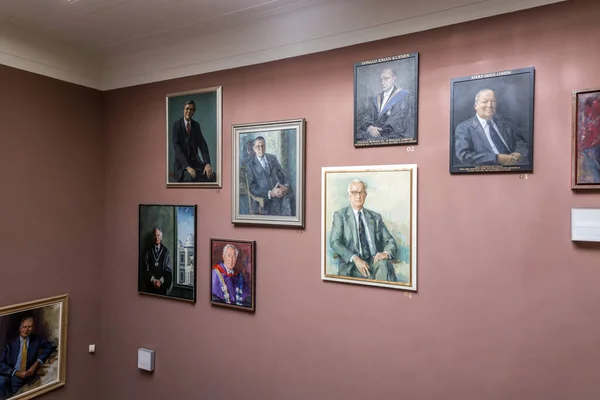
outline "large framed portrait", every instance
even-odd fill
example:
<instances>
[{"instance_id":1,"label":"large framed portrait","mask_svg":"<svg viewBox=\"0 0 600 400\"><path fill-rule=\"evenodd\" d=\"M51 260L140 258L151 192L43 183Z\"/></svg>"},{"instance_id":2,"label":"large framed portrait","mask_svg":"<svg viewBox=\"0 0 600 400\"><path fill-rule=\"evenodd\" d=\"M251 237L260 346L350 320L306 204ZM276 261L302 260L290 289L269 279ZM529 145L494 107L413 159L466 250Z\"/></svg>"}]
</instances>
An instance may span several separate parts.
<instances>
[{"instance_id":1,"label":"large framed portrait","mask_svg":"<svg viewBox=\"0 0 600 400\"><path fill-rule=\"evenodd\" d=\"M65 385L66 379L66 362L68 314L68 294L7 306L0 308L0 347L2 351L0 358L0 399L30 399Z\"/></svg>"},{"instance_id":2,"label":"large framed portrait","mask_svg":"<svg viewBox=\"0 0 600 400\"><path fill-rule=\"evenodd\" d=\"M452 79L451 87L450 173L508 172L533 172L534 67L488 73Z\"/></svg>"},{"instance_id":3,"label":"large framed portrait","mask_svg":"<svg viewBox=\"0 0 600 400\"><path fill-rule=\"evenodd\" d=\"M139 293L193 302L196 302L196 231L197 211L195 205L139 205L139 240L138 289Z\"/></svg>"},{"instance_id":4,"label":"large framed portrait","mask_svg":"<svg viewBox=\"0 0 600 400\"><path fill-rule=\"evenodd\" d=\"M572 189L600 189L600 88L595 89L575 90L572 95L572 181L571 183Z\"/></svg>"},{"instance_id":5,"label":"large framed portrait","mask_svg":"<svg viewBox=\"0 0 600 400\"><path fill-rule=\"evenodd\" d=\"M399 165L329 167L322 167L322 253L321 276L323 280L417 291L417 166L413 164Z\"/></svg>"},{"instance_id":6,"label":"large framed portrait","mask_svg":"<svg viewBox=\"0 0 600 400\"><path fill-rule=\"evenodd\" d=\"M359 62L354 65L354 141L355 147L390 145L413 144L417 143L418 135L418 81L419 59L418 52L404 54Z\"/></svg>"},{"instance_id":7,"label":"large framed portrait","mask_svg":"<svg viewBox=\"0 0 600 400\"><path fill-rule=\"evenodd\" d=\"M178 93L168 94L166 98L166 112L167 116L166 131L167 187L189 187L222 188L222 182L222 87L214 87Z\"/></svg>"},{"instance_id":8,"label":"large framed portrait","mask_svg":"<svg viewBox=\"0 0 600 400\"><path fill-rule=\"evenodd\" d=\"M254 224L304 227L304 118L280 121L232 125L233 160L232 179L233 184L232 197L232 224Z\"/></svg>"},{"instance_id":9,"label":"large framed portrait","mask_svg":"<svg viewBox=\"0 0 600 400\"><path fill-rule=\"evenodd\" d=\"M255 263L256 241L250 241L211 238L210 243L211 257L210 261L211 271L210 288L211 304L218 306L223 306L246 311L254 312L256 299L255 290L256 285L255 272Z\"/></svg>"}]
</instances>

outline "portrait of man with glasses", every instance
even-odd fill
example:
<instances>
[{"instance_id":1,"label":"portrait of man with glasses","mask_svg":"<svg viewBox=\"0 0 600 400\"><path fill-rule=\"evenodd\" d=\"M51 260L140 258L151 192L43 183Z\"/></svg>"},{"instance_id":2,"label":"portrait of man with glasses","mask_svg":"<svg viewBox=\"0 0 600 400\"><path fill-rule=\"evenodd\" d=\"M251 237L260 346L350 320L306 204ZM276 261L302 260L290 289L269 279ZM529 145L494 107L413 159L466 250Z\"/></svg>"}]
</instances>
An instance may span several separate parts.
<instances>
[{"instance_id":1,"label":"portrait of man with glasses","mask_svg":"<svg viewBox=\"0 0 600 400\"><path fill-rule=\"evenodd\" d=\"M391 282L397 282L397 277L392 262L397 253L397 243L387 228L380 214L364 207L367 196L367 184L359 179L355 179L350 182L347 189L350 205L334 212L330 238L330 245L339 262L339 275L349 277Z\"/></svg>"}]
</instances>

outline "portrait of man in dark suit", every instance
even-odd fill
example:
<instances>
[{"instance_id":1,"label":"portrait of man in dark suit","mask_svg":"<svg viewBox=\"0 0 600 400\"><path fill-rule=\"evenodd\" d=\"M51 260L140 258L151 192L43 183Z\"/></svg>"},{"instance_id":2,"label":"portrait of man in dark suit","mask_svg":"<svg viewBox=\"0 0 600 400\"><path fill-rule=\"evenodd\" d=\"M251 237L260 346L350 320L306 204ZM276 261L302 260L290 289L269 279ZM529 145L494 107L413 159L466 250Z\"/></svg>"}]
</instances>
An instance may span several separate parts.
<instances>
[{"instance_id":1,"label":"portrait of man in dark suit","mask_svg":"<svg viewBox=\"0 0 600 400\"><path fill-rule=\"evenodd\" d=\"M481 90L476 94L474 103L475 115L467 120L460 123L455 130L455 150L457 159L464 165L476 166L481 165L510 165L527 164L528 154L528 144L520 133L516 131L511 121L504 117L496 114L496 105L497 101L493 90L485 88Z\"/></svg>"},{"instance_id":2,"label":"portrait of man in dark suit","mask_svg":"<svg viewBox=\"0 0 600 400\"><path fill-rule=\"evenodd\" d=\"M173 273L173 262L171 254L168 248L162 243L163 233L159 226L152 229L153 243L144 252L142 269L141 273L142 281L142 286L140 290L151 294L166 295L168 290L171 288Z\"/></svg>"},{"instance_id":3,"label":"portrait of man in dark suit","mask_svg":"<svg viewBox=\"0 0 600 400\"><path fill-rule=\"evenodd\" d=\"M212 169L210 156L207 143L204 137L199 123L192 118L196 110L196 106L194 100L188 100L185 105L184 110L184 116L173 124L172 132L173 146L175 151L174 168L174 177L179 182L214 182L216 178L214 170Z\"/></svg>"},{"instance_id":4,"label":"portrait of man in dark suit","mask_svg":"<svg viewBox=\"0 0 600 400\"><path fill-rule=\"evenodd\" d=\"M263 199L260 205L257 201L253 202L251 211L253 214L285 216L295 216L296 212L295 195L290 183L289 175L282 167L277 157L273 154L267 153L266 142L264 136L259 136L254 139L253 144L254 155L247 163L245 167L245 171L247 179L248 189L251 195Z\"/></svg>"},{"instance_id":5,"label":"portrait of man in dark suit","mask_svg":"<svg viewBox=\"0 0 600 400\"><path fill-rule=\"evenodd\" d=\"M409 143L415 143L417 138L417 91L418 57L417 53L387 58L380 60L373 60L361 63L355 64L355 146Z\"/></svg>"},{"instance_id":6,"label":"portrait of man in dark suit","mask_svg":"<svg viewBox=\"0 0 600 400\"><path fill-rule=\"evenodd\" d=\"M451 148L451 172L487 172L532 171L532 161L533 81L533 69L525 69L485 74L478 76L453 80Z\"/></svg>"},{"instance_id":7,"label":"portrait of man in dark suit","mask_svg":"<svg viewBox=\"0 0 600 400\"><path fill-rule=\"evenodd\" d=\"M57 348L55 344L35 333L35 318L29 314L21 318L18 331L18 337L8 341L2 350L0 357L0 399L8 399L20 390L23 386L32 384L39 379L38 372L42 365L47 361Z\"/></svg>"},{"instance_id":8,"label":"portrait of man in dark suit","mask_svg":"<svg viewBox=\"0 0 600 400\"><path fill-rule=\"evenodd\" d=\"M139 209L138 277L138 293L158 296L189 301L196 301L196 262L197 258L196 245L196 206L190 205L151 205L140 204Z\"/></svg>"},{"instance_id":9,"label":"portrait of man in dark suit","mask_svg":"<svg viewBox=\"0 0 600 400\"><path fill-rule=\"evenodd\" d=\"M167 96L167 187L221 187L221 147L222 143L221 126L221 88L217 87Z\"/></svg>"}]
</instances>

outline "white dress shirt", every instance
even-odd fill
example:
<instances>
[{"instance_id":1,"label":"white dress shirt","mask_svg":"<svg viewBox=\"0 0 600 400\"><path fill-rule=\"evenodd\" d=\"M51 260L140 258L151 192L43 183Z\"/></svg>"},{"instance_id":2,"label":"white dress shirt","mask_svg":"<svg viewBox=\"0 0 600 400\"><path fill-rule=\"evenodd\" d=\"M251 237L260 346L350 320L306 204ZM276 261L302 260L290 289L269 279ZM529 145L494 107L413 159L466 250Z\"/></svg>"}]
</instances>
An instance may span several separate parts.
<instances>
[{"instance_id":1,"label":"white dress shirt","mask_svg":"<svg viewBox=\"0 0 600 400\"><path fill-rule=\"evenodd\" d=\"M506 147L508 149L510 148L509 147L506 142L506 141L503 137L502 133L498 127L493 121L489 120L489 121L482 118L480 118L477 114L477 119L478 119L485 133L487 139L491 147L495 154L499 154L499 152L496 147L492 139L490 134L489 125L488 125L490 122L498 133L499 136Z\"/></svg>"}]
</instances>

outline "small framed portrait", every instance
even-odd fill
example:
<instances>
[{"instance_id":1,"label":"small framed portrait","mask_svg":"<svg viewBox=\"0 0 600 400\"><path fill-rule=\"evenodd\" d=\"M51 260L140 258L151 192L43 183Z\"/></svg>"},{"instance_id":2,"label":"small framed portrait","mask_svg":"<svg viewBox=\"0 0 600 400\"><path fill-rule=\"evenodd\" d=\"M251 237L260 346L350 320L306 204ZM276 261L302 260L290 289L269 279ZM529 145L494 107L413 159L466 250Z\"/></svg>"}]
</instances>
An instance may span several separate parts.
<instances>
[{"instance_id":1,"label":"small framed portrait","mask_svg":"<svg viewBox=\"0 0 600 400\"><path fill-rule=\"evenodd\" d=\"M399 165L331 167L322 167L322 255L321 276L323 280L416 291L417 285L417 166L413 164Z\"/></svg>"},{"instance_id":2,"label":"small framed portrait","mask_svg":"<svg viewBox=\"0 0 600 400\"><path fill-rule=\"evenodd\" d=\"M354 143L355 147L412 144L417 143L418 133L418 89L419 57L418 52L392 56L356 63L354 67Z\"/></svg>"},{"instance_id":3,"label":"small framed portrait","mask_svg":"<svg viewBox=\"0 0 600 400\"><path fill-rule=\"evenodd\" d=\"M2 351L0 358L0 399L31 399L65 385L66 379L66 368L68 301L68 296L66 294L57 296L4 307L0 308L0 347Z\"/></svg>"},{"instance_id":4,"label":"small framed portrait","mask_svg":"<svg viewBox=\"0 0 600 400\"><path fill-rule=\"evenodd\" d=\"M166 130L167 187L176 187L221 188L222 163L221 159L222 151L222 90L220 86L184 92L168 94L166 98L166 113L167 117Z\"/></svg>"},{"instance_id":5,"label":"small framed portrait","mask_svg":"<svg viewBox=\"0 0 600 400\"><path fill-rule=\"evenodd\" d=\"M494 72L453 79L451 85L450 173L507 172L533 172L533 126L534 94L534 67Z\"/></svg>"},{"instance_id":6,"label":"small framed portrait","mask_svg":"<svg viewBox=\"0 0 600 400\"><path fill-rule=\"evenodd\" d=\"M138 292L144 294L164 297L192 302L196 302L196 225L197 217L195 205L139 205L139 252L138 275Z\"/></svg>"},{"instance_id":7,"label":"small framed portrait","mask_svg":"<svg viewBox=\"0 0 600 400\"><path fill-rule=\"evenodd\" d=\"M289 120L247 124L237 124L232 126L233 159L232 178L233 185L232 196L232 224L253 224L304 227L304 119Z\"/></svg>"},{"instance_id":8,"label":"small framed portrait","mask_svg":"<svg viewBox=\"0 0 600 400\"><path fill-rule=\"evenodd\" d=\"M600 189L600 88L594 89L577 90L573 91L572 100L572 189Z\"/></svg>"},{"instance_id":9,"label":"small framed portrait","mask_svg":"<svg viewBox=\"0 0 600 400\"><path fill-rule=\"evenodd\" d=\"M211 256L211 277L210 281L211 305L223 306L251 312L255 312L255 261L256 241L235 240L211 238L210 242Z\"/></svg>"}]
</instances>

